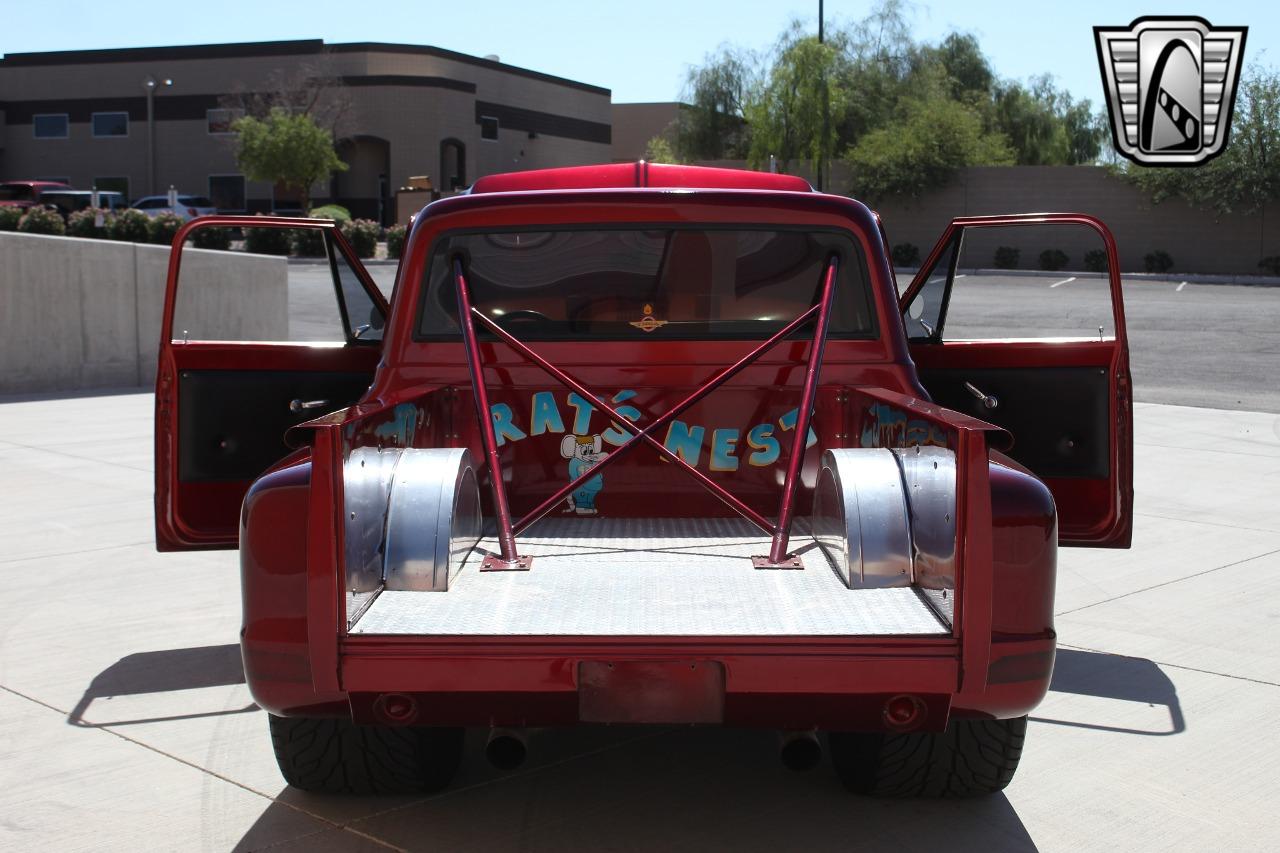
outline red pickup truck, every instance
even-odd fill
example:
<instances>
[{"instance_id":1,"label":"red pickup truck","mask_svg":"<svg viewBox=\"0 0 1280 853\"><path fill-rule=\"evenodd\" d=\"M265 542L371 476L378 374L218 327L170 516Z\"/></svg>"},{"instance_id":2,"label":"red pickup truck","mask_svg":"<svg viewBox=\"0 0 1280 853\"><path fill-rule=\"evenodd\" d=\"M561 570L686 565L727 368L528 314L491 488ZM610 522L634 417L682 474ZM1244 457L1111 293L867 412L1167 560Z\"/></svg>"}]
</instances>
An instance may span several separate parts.
<instances>
[{"instance_id":1,"label":"red pickup truck","mask_svg":"<svg viewBox=\"0 0 1280 853\"><path fill-rule=\"evenodd\" d=\"M212 217L191 221L173 242L156 388L156 539L160 550L240 548L243 589L242 651L248 687L269 718L277 760L289 784L317 791L426 791L446 786L460 762L463 726L491 728L486 754L500 768L520 763L527 728L585 723L726 725L777 728L789 767L813 767L825 749L845 786L872 795L976 795L1002 790L1018 766L1028 714L1047 693L1055 654L1053 607L1057 546L1129 547L1132 518L1130 376L1114 240L1100 221L1080 214L955 219L900 297L878 215L854 199L817 193L795 176L638 163L482 177L467 194L432 203L416 216L387 301L331 221ZM317 230L322 236L347 332L338 345L196 340L175 325L185 239L195 228L243 226ZM949 337L963 247L992 230L1067 226L1087 232L1106 248L1110 273L1097 279L1113 332L1021 340Z\"/></svg>"},{"instance_id":2,"label":"red pickup truck","mask_svg":"<svg viewBox=\"0 0 1280 853\"><path fill-rule=\"evenodd\" d=\"M42 194L47 191L68 191L72 189L69 185L57 182L33 180L0 182L0 207L16 207L24 210L40 203Z\"/></svg>"}]
</instances>

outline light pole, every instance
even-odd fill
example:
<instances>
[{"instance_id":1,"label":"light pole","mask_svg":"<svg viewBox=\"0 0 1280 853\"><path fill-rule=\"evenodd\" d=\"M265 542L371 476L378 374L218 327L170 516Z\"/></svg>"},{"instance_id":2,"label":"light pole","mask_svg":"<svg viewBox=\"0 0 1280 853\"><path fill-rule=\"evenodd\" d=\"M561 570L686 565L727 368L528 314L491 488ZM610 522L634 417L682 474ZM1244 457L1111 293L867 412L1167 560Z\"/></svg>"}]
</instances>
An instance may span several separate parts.
<instances>
[{"instance_id":1,"label":"light pole","mask_svg":"<svg viewBox=\"0 0 1280 853\"><path fill-rule=\"evenodd\" d=\"M822 122L821 137L819 143L819 158L816 178L818 192L824 191L824 181L823 174L826 168L826 156L825 147L829 130L829 93L828 89L826 65L824 64L821 69L822 77ZM824 5L823 0L819 0L818 29L818 45L824 45Z\"/></svg>"},{"instance_id":2,"label":"light pole","mask_svg":"<svg viewBox=\"0 0 1280 853\"><path fill-rule=\"evenodd\" d=\"M155 147L154 100L155 91L158 86L167 87L172 86L173 82L169 77L159 81L149 75L142 82L146 97L147 139L147 195L155 194Z\"/></svg>"}]
</instances>

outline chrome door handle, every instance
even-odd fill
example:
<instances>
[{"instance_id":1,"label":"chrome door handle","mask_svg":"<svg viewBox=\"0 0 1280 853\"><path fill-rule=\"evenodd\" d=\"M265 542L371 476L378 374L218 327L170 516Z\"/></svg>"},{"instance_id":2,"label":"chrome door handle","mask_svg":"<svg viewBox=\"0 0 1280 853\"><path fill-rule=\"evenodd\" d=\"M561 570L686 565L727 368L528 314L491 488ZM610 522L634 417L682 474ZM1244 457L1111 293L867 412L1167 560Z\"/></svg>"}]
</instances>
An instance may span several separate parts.
<instances>
[{"instance_id":1,"label":"chrome door handle","mask_svg":"<svg viewBox=\"0 0 1280 853\"><path fill-rule=\"evenodd\" d=\"M970 382L965 381L964 387L988 409L994 409L998 407L999 403L998 399L993 396L987 395Z\"/></svg>"},{"instance_id":2,"label":"chrome door handle","mask_svg":"<svg viewBox=\"0 0 1280 853\"><path fill-rule=\"evenodd\" d=\"M327 400L318 400L304 401L300 399L293 399L289 404L289 408L291 412L296 413L325 406L330 402Z\"/></svg>"}]
</instances>

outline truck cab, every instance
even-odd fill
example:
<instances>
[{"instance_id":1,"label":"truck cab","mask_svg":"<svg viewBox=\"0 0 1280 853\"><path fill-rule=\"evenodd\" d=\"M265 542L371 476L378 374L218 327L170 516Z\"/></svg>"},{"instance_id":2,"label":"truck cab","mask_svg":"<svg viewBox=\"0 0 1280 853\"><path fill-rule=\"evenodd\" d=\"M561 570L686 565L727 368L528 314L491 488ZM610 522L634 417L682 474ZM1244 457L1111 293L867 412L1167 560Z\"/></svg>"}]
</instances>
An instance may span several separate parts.
<instances>
[{"instance_id":1,"label":"truck cab","mask_svg":"<svg viewBox=\"0 0 1280 853\"><path fill-rule=\"evenodd\" d=\"M955 220L901 296L878 217L858 200L818 193L794 176L640 163L494 175L416 215L388 300L330 221L210 217L190 222L174 240L156 383L156 536L160 549L240 548L244 604L242 643L247 683L268 715L283 776L305 790L424 791L445 786L459 763L462 727L490 727L489 759L507 767L524 754L526 729L579 723L736 725L778 728L788 766L811 766L825 745L845 786L870 795L986 794L1005 787L1018 763L1027 715L1046 693L1054 662L1053 589L1058 545L1128 547L1132 519L1130 382L1114 241L1100 221L1073 213ZM183 242L194 228L242 226L318 231L345 337L330 344L192 339L173 320L183 292ZM1110 335L949 340L947 310L963 287L962 248L993 228L1077 227L1098 238L1111 263L1099 287L1114 323Z\"/></svg>"}]
</instances>

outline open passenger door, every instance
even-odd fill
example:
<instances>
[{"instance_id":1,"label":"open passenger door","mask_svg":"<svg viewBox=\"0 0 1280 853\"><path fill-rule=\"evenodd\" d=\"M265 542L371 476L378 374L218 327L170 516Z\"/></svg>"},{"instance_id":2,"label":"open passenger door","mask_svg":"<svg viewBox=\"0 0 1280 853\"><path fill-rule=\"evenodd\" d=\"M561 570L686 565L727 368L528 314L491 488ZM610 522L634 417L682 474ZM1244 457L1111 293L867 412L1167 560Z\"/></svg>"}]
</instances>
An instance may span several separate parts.
<instances>
[{"instance_id":1,"label":"open passenger door","mask_svg":"<svg viewBox=\"0 0 1280 853\"><path fill-rule=\"evenodd\" d=\"M1114 239L1102 221L1083 214L1030 214L953 219L901 299L900 307L920 381L936 402L1005 428L1015 439L1008 455L1042 479L1054 495L1059 517L1059 542L1063 545L1123 548L1130 546L1133 514L1131 382L1120 277ZM1018 272L1019 260L1038 251L1040 272Z\"/></svg>"},{"instance_id":2,"label":"open passenger door","mask_svg":"<svg viewBox=\"0 0 1280 853\"><path fill-rule=\"evenodd\" d=\"M388 303L332 220L253 217L204 217L188 223L175 237L169 263L156 382L155 439L155 517L157 549L164 551L236 547L241 501L252 481L290 451L283 441L286 429L357 402L369 386L380 357ZM211 252L186 248L185 242L196 230L243 228L250 253ZM291 244L314 256L313 262L292 262L278 255Z\"/></svg>"}]
</instances>

